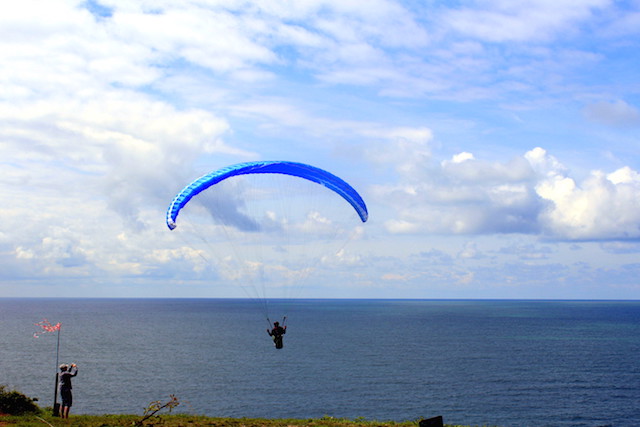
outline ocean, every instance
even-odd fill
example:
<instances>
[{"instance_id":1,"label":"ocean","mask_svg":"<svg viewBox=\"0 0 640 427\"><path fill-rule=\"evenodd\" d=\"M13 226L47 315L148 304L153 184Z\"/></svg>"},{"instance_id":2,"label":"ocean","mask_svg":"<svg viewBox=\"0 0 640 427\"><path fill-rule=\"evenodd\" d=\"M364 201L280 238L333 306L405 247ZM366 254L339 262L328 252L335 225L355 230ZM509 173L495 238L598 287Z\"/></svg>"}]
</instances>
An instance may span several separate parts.
<instances>
[{"instance_id":1,"label":"ocean","mask_svg":"<svg viewBox=\"0 0 640 427\"><path fill-rule=\"evenodd\" d=\"M229 417L306 418L329 416L339 418L405 421L442 415L447 424L514 426L640 426L640 301L394 300L302 300L269 302L269 313L287 313L284 348L276 351L266 332L268 325L262 305L254 301L239 299L7 299L0 299L0 383L39 399L40 407L52 406L55 383L57 332L34 337L38 322L46 318L52 323L61 322L59 363L78 363L79 375L73 380L74 400L72 414L141 413L150 402L176 396L181 403L176 412Z\"/></svg>"}]
</instances>

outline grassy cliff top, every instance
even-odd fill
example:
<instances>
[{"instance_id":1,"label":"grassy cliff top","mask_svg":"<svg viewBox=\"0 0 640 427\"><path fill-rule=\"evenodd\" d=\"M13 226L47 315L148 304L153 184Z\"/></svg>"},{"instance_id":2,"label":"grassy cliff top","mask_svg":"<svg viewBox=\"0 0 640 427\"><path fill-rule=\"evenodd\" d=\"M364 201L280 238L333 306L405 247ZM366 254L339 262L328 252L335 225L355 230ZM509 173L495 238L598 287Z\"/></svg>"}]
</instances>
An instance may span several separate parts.
<instances>
[{"instance_id":1,"label":"grassy cliff top","mask_svg":"<svg viewBox=\"0 0 640 427\"><path fill-rule=\"evenodd\" d=\"M51 426L114 427L124 426L128 427L137 426L188 427L208 426L213 427L418 427L418 421L409 422L371 421L363 419L352 420L327 417L315 419L261 419L239 418L220 418L191 415L173 414L158 415L142 421L143 416L137 415L72 415L67 419L62 419L46 414L11 416L0 416L0 426L35 427ZM451 427L455 426L446 424L444 425Z\"/></svg>"}]
</instances>

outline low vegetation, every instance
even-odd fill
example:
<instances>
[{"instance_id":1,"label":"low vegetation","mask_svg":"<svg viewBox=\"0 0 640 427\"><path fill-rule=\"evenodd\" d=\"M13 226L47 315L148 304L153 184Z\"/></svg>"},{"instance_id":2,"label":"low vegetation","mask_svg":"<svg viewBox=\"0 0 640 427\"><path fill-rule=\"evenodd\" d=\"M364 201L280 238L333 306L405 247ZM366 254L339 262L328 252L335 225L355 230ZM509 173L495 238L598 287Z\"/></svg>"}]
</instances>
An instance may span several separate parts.
<instances>
[{"instance_id":1,"label":"low vegetation","mask_svg":"<svg viewBox=\"0 0 640 427\"><path fill-rule=\"evenodd\" d=\"M138 426L187 427L303 427L418 427L418 421L409 422L371 421L361 418L353 420L329 417L314 419L263 419L241 418L223 418L181 414L170 414L171 410L179 405L179 400L172 394L167 402L159 401L151 402L142 415L71 415L69 419L63 419L53 416L51 408L42 409L35 405L34 400L15 390L8 390L6 386L0 385L0 427L10 426L23 427L42 427L46 425L53 427L63 426L94 427L133 427Z\"/></svg>"},{"instance_id":2,"label":"low vegetation","mask_svg":"<svg viewBox=\"0 0 640 427\"><path fill-rule=\"evenodd\" d=\"M0 384L0 414L17 415L30 414L34 414L40 411L39 407L34 402L34 400L15 390L8 390L6 386Z\"/></svg>"},{"instance_id":3,"label":"low vegetation","mask_svg":"<svg viewBox=\"0 0 640 427\"><path fill-rule=\"evenodd\" d=\"M56 427L60 426L97 427L131 427L137 425L171 427L202 427L206 426L213 427L417 427L419 422L404 422L400 423L392 422L368 421L360 419L350 420L327 417L303 420L295 419L261 419L239 418L221 418L179 414L163 415L145 420L143 424L139 424L141 416L137 415L71 415L69 419L65 420L45 414L37 416L32 415L16 416L9 416L0 418L0 426L33 427L43 427L47 425ZM455 426L445 425L451 427Z\"/></svg>"}]
</instances>

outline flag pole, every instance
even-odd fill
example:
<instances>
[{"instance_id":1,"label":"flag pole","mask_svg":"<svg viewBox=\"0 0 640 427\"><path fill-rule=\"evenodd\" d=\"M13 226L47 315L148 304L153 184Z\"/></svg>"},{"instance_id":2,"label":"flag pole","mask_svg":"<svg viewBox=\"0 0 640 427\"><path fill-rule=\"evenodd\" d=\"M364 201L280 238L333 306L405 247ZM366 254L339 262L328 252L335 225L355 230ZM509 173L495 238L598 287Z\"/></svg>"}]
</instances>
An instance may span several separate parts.
<instances>
[{"instance_id":1,"label":"flag pole","mask_svg":"<svg viewBox=\"0 0 640 427\"><path fill-rule=\"evenodd\" d=\"M57 401L58 393L58 386L59 374L58 370L59 364L59 352L60 336L61 324L58 330L57 342L56 351L56 367L55 365L56 371L55 380L54 395L53 412L52 416L59 416L59 405Z\"/></svg>"}]
</instances>

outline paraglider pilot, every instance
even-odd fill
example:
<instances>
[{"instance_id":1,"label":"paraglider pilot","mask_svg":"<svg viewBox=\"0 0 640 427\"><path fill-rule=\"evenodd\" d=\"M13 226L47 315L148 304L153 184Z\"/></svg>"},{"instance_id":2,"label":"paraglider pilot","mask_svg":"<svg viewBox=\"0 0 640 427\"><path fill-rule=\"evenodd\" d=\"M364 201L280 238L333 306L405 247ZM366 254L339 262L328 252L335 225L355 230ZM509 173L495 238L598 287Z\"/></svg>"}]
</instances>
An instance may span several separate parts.
<instances>
[{"instance_id":1,"label":"paraglider pilot","mask_svg":"<svg viewBox=\"0 0 640 427\"><path fill-rule=\"evenodd\" d=\"M274 342L276 348L279 349L283 348L283 336L286 332L286 324L284 327L280 326L279 322L276 321L272 330L267 329L267 333L271 336Z\"/></svg>"}]
</instances>

